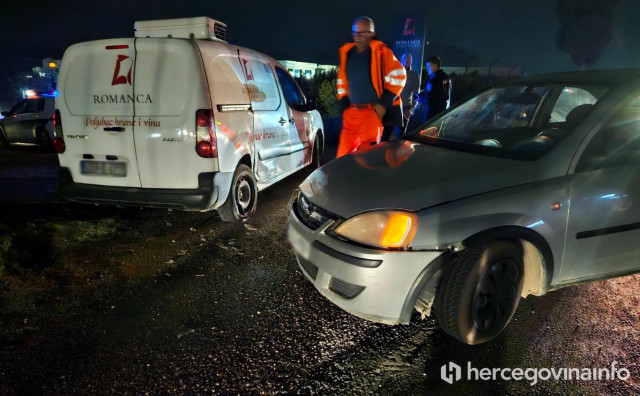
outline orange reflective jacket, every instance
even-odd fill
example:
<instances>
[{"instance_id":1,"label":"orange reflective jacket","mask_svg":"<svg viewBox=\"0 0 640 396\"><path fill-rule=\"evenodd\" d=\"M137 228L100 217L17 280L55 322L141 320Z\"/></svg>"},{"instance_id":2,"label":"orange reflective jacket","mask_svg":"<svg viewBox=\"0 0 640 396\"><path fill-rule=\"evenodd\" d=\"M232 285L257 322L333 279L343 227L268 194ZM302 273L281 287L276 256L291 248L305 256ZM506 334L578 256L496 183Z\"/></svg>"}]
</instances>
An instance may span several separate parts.
<instances>
[{"instance_id":1,"label":"orange reflective jacket","mask_svg":"<svg viewBox=\"0 0 640 396\"><path fill-rule=\"evenodd\" d=\"M405 69L392 52L385 44L378 40L370 40L371 58L371 78L373 86L380 99L386 89L394 95L393 106L401 105L400 94L405 84L406 78L406 73ZM349 89L346 70L347 55L349 51L355 47L355 43L347 43L340 48L340 63L338 71L337 84L337 98L340 100L349 95Z\"/></svg>"}]
</instances>

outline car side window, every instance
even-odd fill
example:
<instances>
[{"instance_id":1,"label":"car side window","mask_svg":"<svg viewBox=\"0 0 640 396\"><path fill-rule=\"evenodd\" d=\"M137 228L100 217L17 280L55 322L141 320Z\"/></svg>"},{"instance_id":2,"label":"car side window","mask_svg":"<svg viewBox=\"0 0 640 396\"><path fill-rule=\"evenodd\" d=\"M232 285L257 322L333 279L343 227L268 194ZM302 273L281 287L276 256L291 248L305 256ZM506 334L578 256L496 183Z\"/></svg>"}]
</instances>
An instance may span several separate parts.
<instances>
[{"instance_id":1,"label":"car side window","mask_svg":"<svg viewBox=\"0 0 640 396\"><path fill-rule=\"evenodd\" d=\"M27 101L25 113L36 113L41 112L43 107L44 107L44 99L29 99Z\"/></svg>"},{"instance_id":2,"label":"car side window","mask_svg":"<svg viewBox=\"0 0 640 396\"><path fill-rule=\"evenodd\" d=\"M37 108L37 112L39 113L44 111L45 109L46 100L44 98L40 98L39 100L38 98Z\"/></svg>"},{"instance_id":3,"label":"car side window","mask_svg":"<svg viewBox=\"0 0 640 396\"><path fill-rule=\"evenodd\" d=\"M283 70L279 68L276 68L276 73L286 101L290 107L294 107L304 105L305 102L304 97L294 80Z\"/></svg>"},{"instance_id":4,"label":"car side window","mask_svg":"<svg viewBox=\"0 0 640 396\"><path fill-rule=\"evenodd\" d=\"M551 113L550 119L549 123L562 123L566 122L568 114L574 109L579 106L587 104L590 105L594 105L598 100L594 95L585 89L574 87L565 87L558 98Z\"/></svg>"},{"instance_id":5,"label":"car side window","mask_svg":"<svg viewBox=\"0 0 640 396\"><path fill-rule=\"evenodd\" d=\"M19 102L10 109L10 112L16 114L23 114L27 112L27 100L23 100Z\"/></svg>"},{"instance_id":6,"label":"car side window","mask_svg":"<svg viewBox=\"0 0 640 396\"><path fill-rule=\"evenodd\" d=\"M640 96L625 105L611 116L589 142L582 155L576 168L576 172L582 172L612 167L635 165L640 165Z\"/></svg>"}]
</instances>

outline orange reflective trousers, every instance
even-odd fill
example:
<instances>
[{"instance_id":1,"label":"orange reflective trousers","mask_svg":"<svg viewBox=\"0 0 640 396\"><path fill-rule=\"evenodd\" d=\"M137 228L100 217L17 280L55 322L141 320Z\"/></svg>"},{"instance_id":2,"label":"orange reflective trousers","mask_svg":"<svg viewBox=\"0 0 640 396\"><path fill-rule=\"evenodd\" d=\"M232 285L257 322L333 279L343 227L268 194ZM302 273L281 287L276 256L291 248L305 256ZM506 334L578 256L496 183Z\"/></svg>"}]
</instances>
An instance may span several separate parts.
<instances>
[{"instance_id":1,"label":"orange reflective trousers","mask_svg":"<svg viewBox=\"0 0 640 396\"><path fill-rule=\"evenodd\" d=\"M343 112L342 119L342 129L340 135L336 158L338 158L351 152L368 150L380 142L383 126L377 114L370 105L363 108L350 107Z\"/></svg>"}]
</instances>

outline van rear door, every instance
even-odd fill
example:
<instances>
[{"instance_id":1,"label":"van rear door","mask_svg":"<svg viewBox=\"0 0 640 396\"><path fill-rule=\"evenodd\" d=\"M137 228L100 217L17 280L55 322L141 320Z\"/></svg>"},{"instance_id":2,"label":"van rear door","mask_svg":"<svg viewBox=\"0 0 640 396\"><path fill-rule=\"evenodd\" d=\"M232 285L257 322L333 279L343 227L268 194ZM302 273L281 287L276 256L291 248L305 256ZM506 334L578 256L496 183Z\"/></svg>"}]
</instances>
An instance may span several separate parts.
<instances>
[{"instance_id":1,"label":"van rear door","mask_svg":"<svg viewBox=\"0 0 640 396\"><path fill-rule=\"evenodd\" d=\"M113 39L81 43L69 47L64 55L58 83L59 95L56 101L56 106L60 112L67 152L59 156L60 165L69 169L75 182L110 186L141 187L137 163L133 134L135 93L133 88L135 55L133 38L128 39Z\"/></svg>"},{"instance_id":2,"label":"van rear door","mask_svg":"<svg viewBox=\"0 0 640 396\"><path fill-rule=\"evenodd\" d=\"M214 172L218 170L217 158L201 158L196 151L196 112L200 109L211 111L211 101L200 55L196 46L191 40L185 39L151 38L136 38L135 89L135 143L141 184L143 188L193 189L198 187L198 177L199 173Z\"/></svg>"}]
</instances>

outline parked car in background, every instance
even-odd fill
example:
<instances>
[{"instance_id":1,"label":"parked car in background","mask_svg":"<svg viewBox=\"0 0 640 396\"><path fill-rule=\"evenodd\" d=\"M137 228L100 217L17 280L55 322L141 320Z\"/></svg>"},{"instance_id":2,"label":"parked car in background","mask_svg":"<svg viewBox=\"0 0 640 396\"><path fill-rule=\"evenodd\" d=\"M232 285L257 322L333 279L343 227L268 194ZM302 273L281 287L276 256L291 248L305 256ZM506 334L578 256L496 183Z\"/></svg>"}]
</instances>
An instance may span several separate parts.
<instances>
[{"instance_id":1,"label":"parked car in background","mask_svg":"<svg viewBox=\"0 0 640 396\"><path fill-rule=\"evenodd\" d=\"M433 310L441 329L464 343L477 344L493 339L507 326L522 296L539 295L572 284L626 275L640 270L640 70L563 73L510 81L490 88L442 114L400 140L363 153L357 153L337 159L310 174L290 203L288 234L302 272L324 296L348 312L370 320L393 324L410 322L414 308L426 316Z\"/></svg>"},{"instance_id":2,"label":"parked car in background","mask_svg":"<svg viewBox=\"0 0 640 396\"><path fill-rule=\"evenodd\" d=\"M11 143L34 143L39 145L45 151L53 151L53 127L52 118L55 106L55 101L54 97L34 97L21 100L10 109L1 113L3 117L0 121L0 147L4 148L8 148Z\"/></svg>"},{"instance_id":3,"label":"parked car in background","mask_svg":"<svg viewBox=\"0 0 640 396\"><path fill-rule=\"evenodd\" d=\"M307 166L318 166L324 140L322 119L312 103L304 96L294 80L279 62L264 54L226 43L226 24L204 17L135 22L135 36L74 44L65 51L59 72L55 142L60 164L59 191L63 197L76 202L173 208L200 211L217 210L224 221L245 220L256 210L258 192Z\"/></svg>"}]
</instances>

